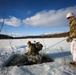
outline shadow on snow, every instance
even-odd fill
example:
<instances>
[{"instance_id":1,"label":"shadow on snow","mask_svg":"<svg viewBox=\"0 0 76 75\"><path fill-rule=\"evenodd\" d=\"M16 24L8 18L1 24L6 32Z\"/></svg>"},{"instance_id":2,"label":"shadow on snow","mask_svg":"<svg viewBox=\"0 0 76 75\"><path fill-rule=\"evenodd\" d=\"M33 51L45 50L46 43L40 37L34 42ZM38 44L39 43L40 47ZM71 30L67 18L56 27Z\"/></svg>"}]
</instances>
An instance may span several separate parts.
<instances>
[{"instance_id":1,"label":"shadow on snow","mask_svg":"<svg viewBox=\"0 0 76 75\"><path fill-rule=\"evenodd\" d=\"M60 58L71 55L70 51L68 51L64 52L54 53L48 54L50 57L55 58Z\"/></svg>"}]
</instances>

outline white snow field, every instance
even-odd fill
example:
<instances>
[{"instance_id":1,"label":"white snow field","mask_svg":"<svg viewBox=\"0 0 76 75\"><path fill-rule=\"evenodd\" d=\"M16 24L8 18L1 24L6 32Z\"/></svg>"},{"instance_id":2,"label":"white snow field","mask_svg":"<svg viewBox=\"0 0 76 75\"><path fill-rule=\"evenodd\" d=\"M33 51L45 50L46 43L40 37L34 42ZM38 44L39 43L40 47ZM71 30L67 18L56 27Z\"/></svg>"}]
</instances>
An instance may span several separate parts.
<instances>
[{"instance_id":1,"label":"white snow field","mask_svg":"<svg viewBox=\"0 0 76 75\"><path fill-rule=\"evenodd\" d=\"M38 38L36 39L15 39L17 40L13 39L5 40L0 40L0 75L76 75L76 68L73 67L68 64L68 62L72 61L72 56L70 52L70 43L66 42L66 40L65 40L66 38L40 38L42 39ZM19 66L21 67L14 66L6 67L2 67L2 63L5 62L12 53L22 54L28 51L27 45L27 41L29 40L33 43L34 41L38 41L42 43L43 45L43 50L40 51L40 53L45 53L47 54L54 59L54 62L45 63L41 64L37 64L28 66Z\"/></svg>"}]
</instances>

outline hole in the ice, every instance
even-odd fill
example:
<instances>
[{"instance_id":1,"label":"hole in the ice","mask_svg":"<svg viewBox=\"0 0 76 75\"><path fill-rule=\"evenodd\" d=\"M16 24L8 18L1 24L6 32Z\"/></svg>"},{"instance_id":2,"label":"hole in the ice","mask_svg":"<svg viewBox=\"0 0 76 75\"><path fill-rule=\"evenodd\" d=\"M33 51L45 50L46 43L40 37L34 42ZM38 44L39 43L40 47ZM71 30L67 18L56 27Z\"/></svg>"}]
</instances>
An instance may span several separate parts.
<instances>
[{"instance_id":1,"label":"hole in the ice","mask_svg":"<svg viewBox=\"0 0 76 75\"><path fill-rule=\"evenodd\" d=\"M15 66L22 66L26 65L27 67L27 65L40 64L49 62L53 62L54 61L51 57L46 54L40 54L36 56L31 56L33 57L30 56L17 54L14 54L10 56L3 64L4 67Z\"/></svg>"}]
</instances>

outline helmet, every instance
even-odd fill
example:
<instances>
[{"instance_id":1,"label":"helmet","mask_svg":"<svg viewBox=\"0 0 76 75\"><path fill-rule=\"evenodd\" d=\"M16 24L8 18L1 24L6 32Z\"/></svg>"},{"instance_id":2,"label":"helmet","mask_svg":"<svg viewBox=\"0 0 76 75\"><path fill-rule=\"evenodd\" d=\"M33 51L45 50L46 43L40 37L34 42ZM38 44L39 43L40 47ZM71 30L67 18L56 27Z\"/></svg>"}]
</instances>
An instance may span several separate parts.
<instances>
[{"instance_id":1,"label":"helmet","mask_svg":"<svg viewBox=\"0 0 76 75\"><path fill-rule=\"evenodd\" d=\"M73 13L68 13L66 16L66 18L68 18L74 16Z\"/></svg>"}]
</instances>

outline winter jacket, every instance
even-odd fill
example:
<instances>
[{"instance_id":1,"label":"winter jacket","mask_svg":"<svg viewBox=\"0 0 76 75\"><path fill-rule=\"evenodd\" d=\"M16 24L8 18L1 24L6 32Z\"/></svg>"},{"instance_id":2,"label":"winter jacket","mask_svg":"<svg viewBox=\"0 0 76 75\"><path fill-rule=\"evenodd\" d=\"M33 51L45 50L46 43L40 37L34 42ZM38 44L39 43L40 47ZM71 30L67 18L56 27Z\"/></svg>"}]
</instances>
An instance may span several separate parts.
<instances>
[{"instance_id":1,"label":"winter jacket","mask_svg":"<svg viewBox=\"0 0 76 75\"><path fill-rule=\"evenodd\" d=\"M29 46L28 55L38 55L39 54L39 50L36 48L35 44L32 44Z\"/></svg>"},{"instance_id":2,"label":"winter jacket","mask_svg":"<svg viewBox=\"0 0 76 75\"><path fill-rule=\"evenodd\" d=\"M70 28L69 37L72 38L76 37L76 19L74 17L70 23Z\"/></svg>"},{"instance_id":3,"label":"winter jacket","mask_svg":"<svg viewBox=\"0 0 76 75\"><path fill-rule=\"evenodd\" d=\"M73 38L76 38L76 19L74 18L70 21L70 25L68 26L70 26L69 37L67 38L67 42L69 42L73 40Z\"/></svg>"},{"instance_id":4,"label":"winter jacket","mask_svg":"<svg viewBox=\"0 0 76 75\"><path fill-rule=\"evenodd\" d=\"M29 47L28 51L28 55L34 55L35 48L33 44L32 43Z\"/></svg>"}]
</instances>

